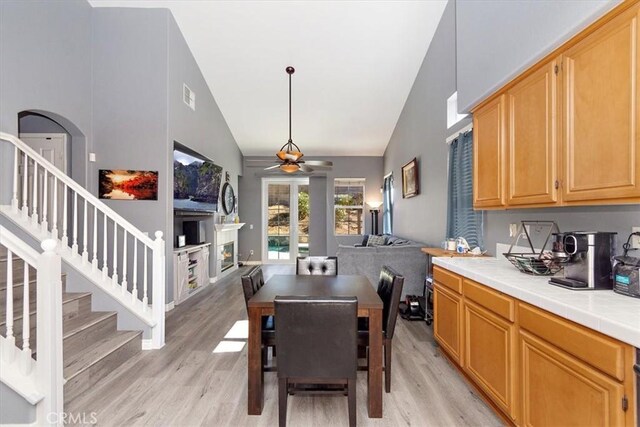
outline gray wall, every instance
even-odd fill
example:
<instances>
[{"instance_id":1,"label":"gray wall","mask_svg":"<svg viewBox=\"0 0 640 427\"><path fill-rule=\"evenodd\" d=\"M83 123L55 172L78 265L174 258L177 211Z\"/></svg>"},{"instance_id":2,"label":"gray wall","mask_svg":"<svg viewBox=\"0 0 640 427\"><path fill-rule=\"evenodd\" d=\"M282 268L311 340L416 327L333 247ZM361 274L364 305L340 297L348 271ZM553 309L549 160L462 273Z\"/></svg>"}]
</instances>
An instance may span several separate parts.
<instances>
[{"instance_id":1,"label":"gray wall","mask_svg":"<svg viewBox=\"0 0 640 427\"><path fill-rule=\"evenodd\" d=\"M541 0L515 1L493 0L456 0L457 24L457 63L458 101L459 111L468 111L479 102L576 33L616 4L621 0Z\"/></svg>"},{"instance_id":2,"label":"gray wall","mask_svg":"<svg viewBox=\"0 0 640 427\"><path fill-rule=\"evenodd\" d=\"M429 48L385 152L384 161L384 175L393 172L394 180L394 205L393 234L432 245L438 245L444 238L446 227L447 199L447 167L448 147L445 143L446 137L453 133L453 129L447 131L446 118L446 100L456 89L455 72L456 66L455 43L455 3L451 0L447 5ZM417 197L402 199L402 183L401 166L417 156L419 167L420 193ZM470 119L465 119L456 128L469 124Z\"/></svg>"},{"instance_id":3,"label":"gray wall","mask_svg":"<svg viewBox=\"0 0 640 427\"><path fill-rule=\"evenodd\" d=\"M476 8L486 4L489 9L494 2L479 2L459 1L455 3L450 0L437 30L385 153L384 173L394 172L395 181L394 233L433 245L438 245L446 236L447 186L447 166L448 148L443 141L457 129L469 123L470 119L466 119L450 130L446 129L446 98L456 90L456 28L454 7L474 8L476 20L488 28L500 28L506 19L504 15L493 9L494 14ZM619 232L618 247L631 231L631 227L640 225L640 205L619 206L554 208L499 211L486 211L484 224L485 246L493 255L496 242L509 243L508 224L522 220L556 220L562 230L593 230ZM415 156L419 157L420 165L422 194L414 198L403 200L401 196L400 166ZM496 2L524 19L528 14L532 5L544 2L501 2ZM472 81L486 79L485 72L480 62L473 72L465 77L467 85ZM519 22L527 36L538 23L539 16L534 14L531 23L525 20ZM488 58L494 59L495 55L488 51L490 44L482 44ZM469 43L469 36L457 43L458 50L465 42ZM460 87L460 63L458 62L458 87ZM517 46L519 39L511 40ZM459 62L463 55L457 54Z\"/></svg>"},{"instance_id":4,"label":"gray wall","mask_svg":"<svg viewBox=\"0 0 640 427\"><path fill-rule=\"evenodd\" d=\"M335 178L365 178L365 200L382 200L380 189L382 182L382 157L339 157L323 156L322 158L333 162L333 170L326 172L314 173L314 177L310 182L310 252L315 255L335 255L338 245L343 244L348 245L362 242L362 236L334 236L333 218L334 206L333 195ZM250 250L255 250L251 261L260 261L262 256L261 238L262 234L261 178L266 175L261 168L248 167L245 162L243 175L240 177L239 186L240 197L239 206L240 221L255 225L252 231L248 225L239 230L239 252L244 260L248 255ZM365 207L365 234L369 234L371 227L371 220L369 210ZM272 161L273 157L246 157L245 160L255 160L259 159Z\"/></svg>"},{"instance_id":5,"label":"gray wall","mask_svg":"<svg viewBox=\"0 0 640 427\"><path fill-rule=\"evenodd\" d=\"M36 420L36 407L32 405L12 389L3 383L0 382L0 425L33 424Z\"/></svg>"}]
</instances>

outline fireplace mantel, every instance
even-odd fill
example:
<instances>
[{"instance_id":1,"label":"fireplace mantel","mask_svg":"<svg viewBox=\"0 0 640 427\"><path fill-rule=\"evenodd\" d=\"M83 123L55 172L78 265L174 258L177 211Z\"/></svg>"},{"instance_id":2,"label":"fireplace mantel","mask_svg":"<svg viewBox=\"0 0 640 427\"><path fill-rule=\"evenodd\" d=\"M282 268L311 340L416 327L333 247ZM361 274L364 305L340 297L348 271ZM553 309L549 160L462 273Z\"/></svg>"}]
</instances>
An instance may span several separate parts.
<instances>
[{"instance_id":1,"label":"fireplace mantel","mask_svg":"<svg viewBox=\"0 0 640 427\"><path fill-rule=\"evenodd\" d=\"M221 224L214 224L215 230L219 232L222 231L232 230L236 230L241 228L246 224L244 223L225 223Z\"/></svg>"}]
</instances>

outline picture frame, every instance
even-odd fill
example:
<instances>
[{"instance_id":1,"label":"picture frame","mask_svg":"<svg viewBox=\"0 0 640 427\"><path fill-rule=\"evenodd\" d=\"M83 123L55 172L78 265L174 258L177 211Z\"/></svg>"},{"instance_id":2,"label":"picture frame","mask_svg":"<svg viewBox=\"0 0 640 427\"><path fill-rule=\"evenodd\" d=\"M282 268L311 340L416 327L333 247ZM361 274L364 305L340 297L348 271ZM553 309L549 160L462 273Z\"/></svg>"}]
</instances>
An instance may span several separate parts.
<instances>
[{"instance_id":1,"label":"picture frame","mask_svg":"<svg viewBox=\"0 0 640 427\"><path fill-rule=\"evenodd\" d=\"M158 171L133 170L115 169L99 169L99 198L113 200L158 200Z\"/></svg>"},{"instance_id":2,"label":"picture frame","mask_svg":"<svg viewBox=\"0 0 640 427\"><path fill-rule=\"evenodd\" d=\"M229 182L230 180L230 175L228 171L225 171L225 182Z\"/></svg>"},{"instance_id":3,"label":"picture frame","mask_svg":"<svg viewBox=\"0 0 640 427\"><path fill-rule=\"evenodd\" d=\"M418 169L417 158L414 157L413 159L402 167L402 194L403 198L410 198L419 195L419 182Z\"/></svg>"}]
</instances>

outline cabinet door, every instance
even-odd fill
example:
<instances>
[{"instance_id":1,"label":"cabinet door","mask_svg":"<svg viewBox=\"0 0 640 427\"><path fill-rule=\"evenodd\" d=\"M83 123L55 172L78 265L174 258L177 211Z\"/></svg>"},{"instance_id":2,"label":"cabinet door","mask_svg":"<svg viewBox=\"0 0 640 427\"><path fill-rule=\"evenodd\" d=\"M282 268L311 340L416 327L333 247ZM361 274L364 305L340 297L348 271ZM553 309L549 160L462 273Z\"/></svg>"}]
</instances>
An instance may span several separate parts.
<instances>
[{"instance_id":1,"label":"cabinet door","mask_svg":"<svg viewBox=\"0 0 640 427\"><path fill-rule=\"evenodd\" d=\"M504 206L504 197L505 139L505 95L503 95L474 112L474 151L473 178L474 208L498 208Z\"/></svg>"},{"instance_id":2,"label":"cabinet door","mask_svg":"<svg viewBox=\"0 0 640 427\"><path fill-rule=\"evenodd\" d=\"M475 304L466 299L464 307L464 369L506 414L515 420L515 379L516 375L515 352L515 326L511 323Z\"/></svg>"},{"instance_id":3,"label":"cabinet door","mask_svg":"<svg viewBox=\"0 0 640 427\"><path fill-rule=\"evenodd\" d=\"M443 349L459 364L461 364L462 346L461 325L462 327L462 303L461 296L445 290L442 286L436 283L434 287L434 336Z\"/></svg>"},{"instance_id":4,"label":"cabinet door","mask_svg":"<svg viewBox=\"0 0 640 427\"><path fill-rule=\"evenodd\" d=\"M205 286L209 284L210 277L209 274L209 257L210 255L208 247L203 247L201 251L202 255L200 263L200 272L199 276L200 280L200 286Z\"/></svg>"},{"instance_id":5,"label":"cabinet door","mask_svg":"<svg viewBox=\"0 0 640 427\"><path fill-rule=\"evenodd\" d=\"M588 365L548 344L544 341L524 331L520 331L520 342L521 372L520 372L522 408L520 420L522 425L535 426L620 426L625 424L624 413L622 409L622 400L624 393L622 384L600 373Z\"/></svg>"},{"instance_id":6,"label":"cabinet door","mask_svg":"<svg viewBox=\"0 0 640 427\"><path fill-rule=\"evenodd\" d=\"M557 200L557 128L556 124L557 100L557 76L556 71L557 61L553 60L519 82L508 91L508 157L508 205L527 205L554 204Z\"/></svg>"},{"instance_id":7,"label":"cabinet door","mask_svg":"<svg viewBox=\"0 0 640 427\"><path fill-rule=\"evenodd\" d=\"M174 300L176 304L182 301L188 294L188 276L189 256L185 253L176 256L176 263L174 267L176 271L174 275L176 279L174 286Z\"/></svg>"},{"instance_id":8,"label":"cabinet door","mask_svg":"<svg viewBox=\"0 0 640 427\"><path fill-rule=\"evenodd\" d=\"M636 5L631 9L625 12L565 52L563 56L564 102L564 166L563 199L568 202L607 200L617 199L621 201L634 202L640 201L640 111L638 103L640 91L638 79L638 60L640 45L638 23L640 6Z\"/></svg>"}]
</instances>

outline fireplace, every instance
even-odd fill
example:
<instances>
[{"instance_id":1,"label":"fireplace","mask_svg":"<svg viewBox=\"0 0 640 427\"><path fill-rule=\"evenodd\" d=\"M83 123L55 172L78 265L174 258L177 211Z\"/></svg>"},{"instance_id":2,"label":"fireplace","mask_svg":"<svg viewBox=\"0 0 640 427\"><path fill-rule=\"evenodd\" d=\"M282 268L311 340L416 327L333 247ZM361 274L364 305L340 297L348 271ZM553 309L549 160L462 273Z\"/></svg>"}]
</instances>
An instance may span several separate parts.
<instances>
[{"instance_id":1,"label":"fireplace","mask_svg":"<svg viewBox=\"0 0 640 427\"><path fill-rule=\"evenodd\" d=\"M219 251L221 263L221 271L224 271L234 266L234 242L232 241L227 243L226 243L219 246Z\"/></svg>"}]
</instances>

